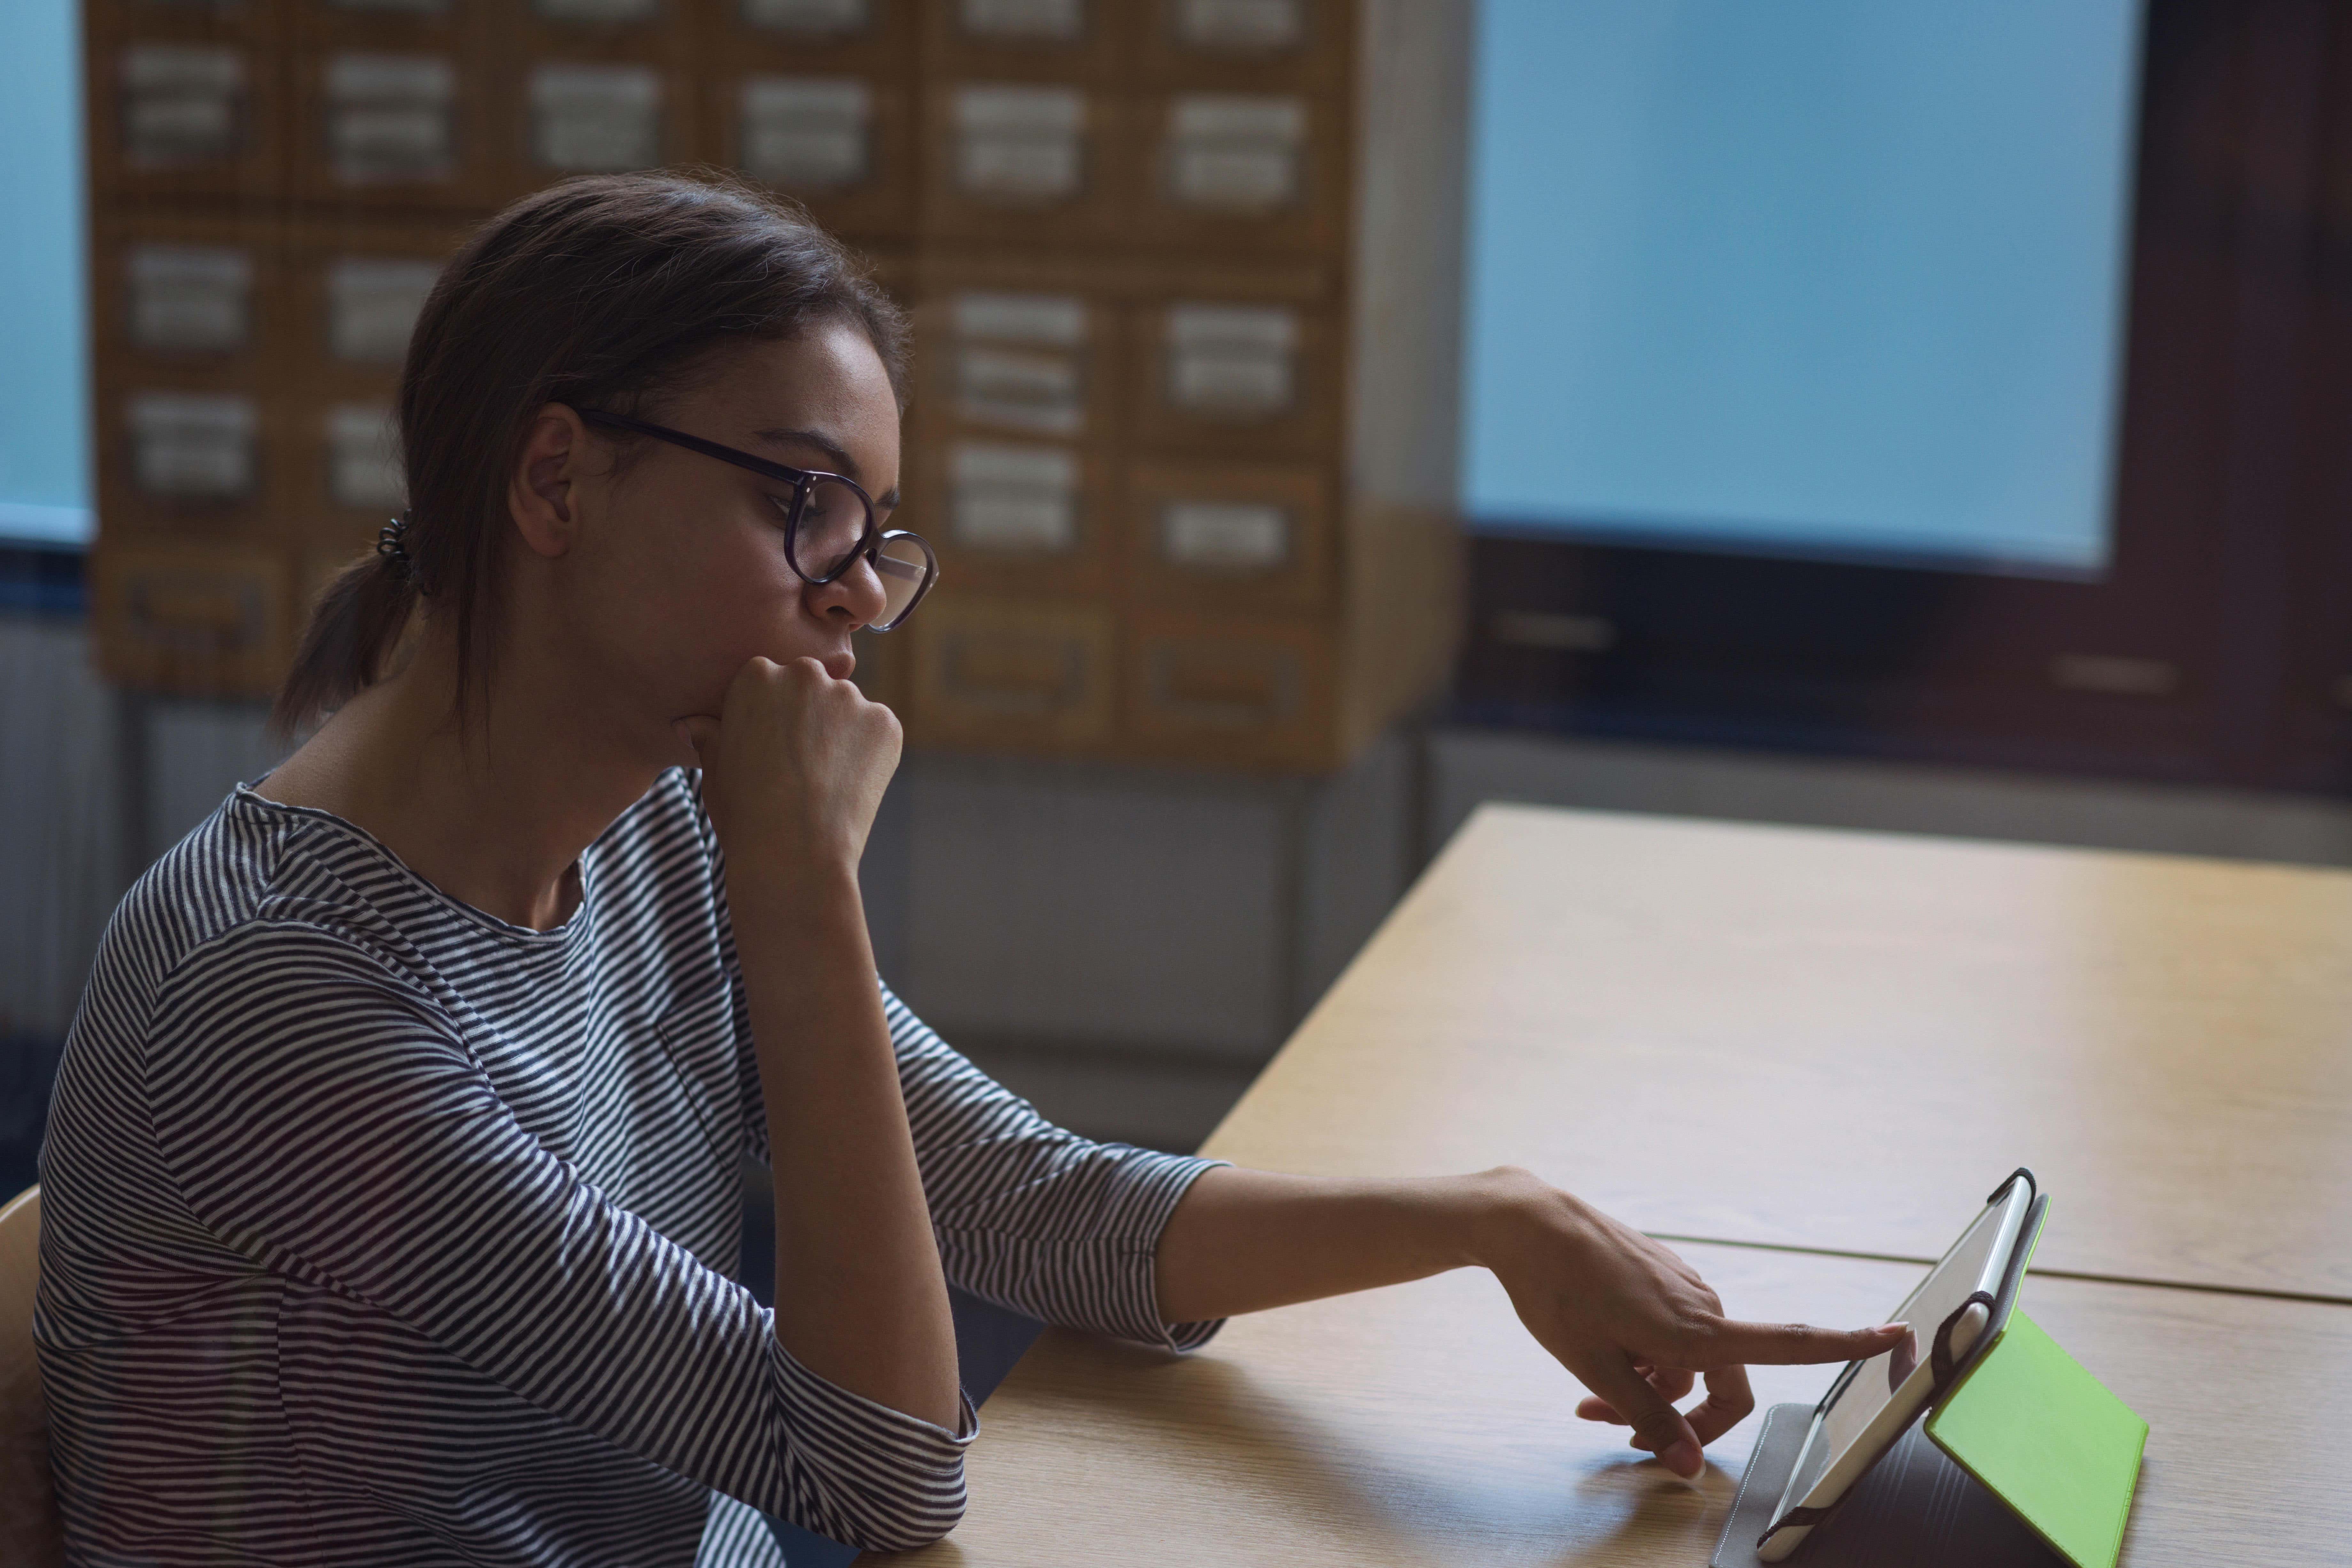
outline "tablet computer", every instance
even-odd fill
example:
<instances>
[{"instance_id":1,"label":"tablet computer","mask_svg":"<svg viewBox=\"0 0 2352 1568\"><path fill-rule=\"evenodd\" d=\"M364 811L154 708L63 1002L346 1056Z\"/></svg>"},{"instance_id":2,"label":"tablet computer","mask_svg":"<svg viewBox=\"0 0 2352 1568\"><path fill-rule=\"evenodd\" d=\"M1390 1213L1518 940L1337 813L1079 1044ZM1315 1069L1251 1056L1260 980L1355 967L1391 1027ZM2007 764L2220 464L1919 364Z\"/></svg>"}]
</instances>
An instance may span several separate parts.
<instances>
[{"instance_id":1,"label":"tablet computer","mask_svg":"<svg viewBox=\"0 0 2352 1568\"><path fill-rule=\"evenodd\" d=\"M1964 1360L1991 1321L1995 1302L2032 1240L2027 1223L2036 1194L2032 1175L2021 1169L1996 1193L1919 1286L1884 1321L1906 1322L1912 1331L1892 1350L1845 1367L1816 1408L1790 1478L1756 1552L1764 1563L1783 1561L1930 1403L1937 1390L1934 1352L1940 1334L1950 1365Z\"/></svg>"}]
</instances>

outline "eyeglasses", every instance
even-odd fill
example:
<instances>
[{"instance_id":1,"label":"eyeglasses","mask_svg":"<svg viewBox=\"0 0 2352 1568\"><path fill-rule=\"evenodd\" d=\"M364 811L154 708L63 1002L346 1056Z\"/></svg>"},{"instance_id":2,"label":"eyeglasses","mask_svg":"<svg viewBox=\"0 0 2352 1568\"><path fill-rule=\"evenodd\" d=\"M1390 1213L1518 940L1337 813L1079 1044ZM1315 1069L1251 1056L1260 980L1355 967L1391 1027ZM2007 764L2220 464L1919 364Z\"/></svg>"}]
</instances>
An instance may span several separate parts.
<instances>
[{"instance_id":1,"label":"eyeglasses","mask_svg":"<svg viewBox=\"0 0 2352 1568\"><path fill-rule=\"evenodd\" d=\"M866 626L870 631L886 632L903 623L939 578L937 558L928 543L911 531L880 530L870 496L855 481L837 474L795 468L664 426L598 410L579 409L583 422L648 437L709 457L792 487L792 499L783 506L786 555L796 574L813 586L838 581L862 557L871 563L885 590L885 609Z\"/></svg>"}]
</instances>

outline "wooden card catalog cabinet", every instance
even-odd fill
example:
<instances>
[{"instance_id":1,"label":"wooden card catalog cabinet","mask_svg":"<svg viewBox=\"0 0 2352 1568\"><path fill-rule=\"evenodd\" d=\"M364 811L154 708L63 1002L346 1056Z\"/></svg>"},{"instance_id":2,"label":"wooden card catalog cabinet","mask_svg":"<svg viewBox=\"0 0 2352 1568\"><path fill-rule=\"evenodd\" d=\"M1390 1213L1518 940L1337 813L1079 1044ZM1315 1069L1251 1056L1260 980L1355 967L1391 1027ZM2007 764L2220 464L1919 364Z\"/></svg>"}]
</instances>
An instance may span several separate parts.
<instances>
[{"instance_id":1,"label":"wooden card catalog cabinet","mask_svg":"<svg viewBox=\"0 0 2352 1568\"><path fill-rule=\"evenodd\" d=\"M943 577L924 617L981 616L1001 661L987 681L923 640L908 714L915 744L1017 746L1252 768L1330 768L1444 684L1457 632L1452 478L1458 331L1448 293L1458 269L1471 8L1412 0L1151 0L1089 6L1026 0L940 0L925 35L934 161L918 226L922 384L909 444L909 525L939 532ZM1002 692L1070 689L1024 616L1108 615L1116 703L1105 729L1025 730L989 718L1020 704Z\"/></svg>"},{"instance_id":2,"label":"wooden card catalog cabinet","mask_svg":"<svg viewBox=\"0 0 2352 1568\"><path fill-rule=\"evenodd\" d=\"M1332 766L1444 682L1454 634L1450 478L1457 335L1446 297L1457 275L1472 8L1422 0L84 0L99 495L109 669L172 689L268 693L297 605L404 504L393 417L402 360L441 267L467 232L509 200L567 176L713 161L804 204L914 312L918 344L903 463L904 521L939 549L942 583L905 632L872 640L914 742L1276 768Z\"/></svg>"}]
</instances>

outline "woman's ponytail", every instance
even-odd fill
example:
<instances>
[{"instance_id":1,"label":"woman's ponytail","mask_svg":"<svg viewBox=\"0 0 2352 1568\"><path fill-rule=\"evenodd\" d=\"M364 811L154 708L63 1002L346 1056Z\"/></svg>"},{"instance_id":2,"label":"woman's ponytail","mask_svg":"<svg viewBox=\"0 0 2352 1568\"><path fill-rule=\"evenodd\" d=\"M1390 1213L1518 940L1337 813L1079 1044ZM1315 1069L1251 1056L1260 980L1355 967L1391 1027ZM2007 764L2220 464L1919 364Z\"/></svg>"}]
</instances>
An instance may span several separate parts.
<instances>
[{"instance_id":1,"label":"woman's ponytail","mask_svg":"<svg viewBox=\"0 0 2352 1568\"><path fill-rule=\"evenodd\" d=\"M377 680L420 598L417 582L405 558L380 547L345 565L324 590L312 612L290 670L277 697L271 715L271 725L280 735L289 736Z\"/></svg>"}]
</instances>

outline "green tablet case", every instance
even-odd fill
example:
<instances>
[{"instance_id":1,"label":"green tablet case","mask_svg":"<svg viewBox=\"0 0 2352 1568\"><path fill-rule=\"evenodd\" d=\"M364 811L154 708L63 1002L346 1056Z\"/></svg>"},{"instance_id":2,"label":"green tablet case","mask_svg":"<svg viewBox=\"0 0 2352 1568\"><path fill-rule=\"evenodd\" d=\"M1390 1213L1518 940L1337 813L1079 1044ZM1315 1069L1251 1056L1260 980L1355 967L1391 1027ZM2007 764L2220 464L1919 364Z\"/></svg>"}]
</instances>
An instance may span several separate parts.
<instances>
[{"instance_id":1,"label":"green tablet case","mask_svg":"<svg viewBox=\"0 0 2352 1568\"><path fill-rule=\"evenodd\" d=\"M2120 1550L2148 1429L2147 1424L2077 1363L2021 1310L2017 1310L1988 1353L1975 1360L1932 1411L1925 1425L1930 1439L2076 1568L2111 1568Z\"/></svg>"},{"instance_id":2,"label":"green tablet case","mask_svg":"<svg viewBox=\"0 0 2352 1568\"><path fill-rule=\"evenodd\" d=\"M1897 1563L1955 1568L2112 1568L2119 1554L2148 1427L2016 1306L2026 1265L2049 1201L2037 1194L1985 1331L1968 1355L1952 1363L1944 1350L1945 1325L1937 1334L1938 1386L1927 1416L1880 1458L1785 1561L1812 1568L1878 1568ZM1763 1568L1756 1553L1818 1407L1789 1404L1769 1412L1715 1556L1712 1568ZM2033 1179L2022 1170L2011 1181Z\"/></svg>"}]
</instances>

